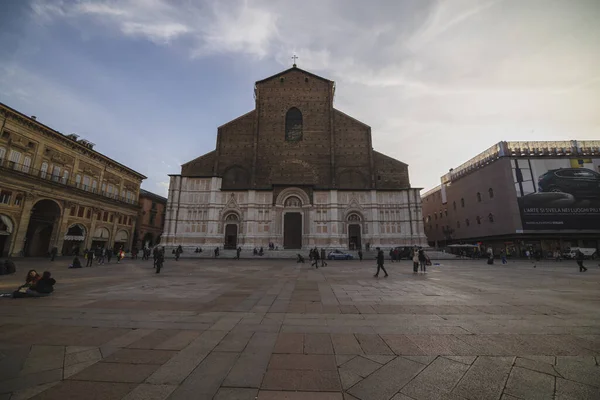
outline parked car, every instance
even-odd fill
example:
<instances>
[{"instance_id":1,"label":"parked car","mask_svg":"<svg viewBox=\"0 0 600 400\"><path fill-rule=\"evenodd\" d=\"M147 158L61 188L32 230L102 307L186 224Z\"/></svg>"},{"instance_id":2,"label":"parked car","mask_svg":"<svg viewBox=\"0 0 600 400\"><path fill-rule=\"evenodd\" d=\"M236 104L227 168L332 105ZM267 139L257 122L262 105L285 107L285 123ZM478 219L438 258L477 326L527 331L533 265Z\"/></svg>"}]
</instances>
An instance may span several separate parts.
<instances>
[{"instance_id":1,"label":"parked car","mask_svg":"<svg viewBox=\"0 0 600 400\"><path fill-rule=\"evenodd\" d=\"M600 197L600 175L594 171L586 168L562 168L558 169L549 170L538 178L538 184L539 192L559 192L568 193L577 198Z\"/></svg>"},{"instance_id":2,"label":"parked car","mask_svg":"<svg viewBox=\"0 0 600 400\"><path fill-rule=\"evenodd\" d=\"M339 250L334 250L330 252L329 253L327 257L328 260L351 260L353 259L353 255L348 253L343 252Z\"/></svg>"},{"instance_id":3,"label":"parked car","mask_svg":"<svg viewBox=\"0 0 600 400\"><path fill-rule=\"evenodd\" d=\"M597 257L597 249L595 248L572 247L567 249L563 252L563 258L568 259L575 259L577 255L578 251L580 251L584 254L585 258L589 258L594 259Z\"/></svg>"}]
</instances>

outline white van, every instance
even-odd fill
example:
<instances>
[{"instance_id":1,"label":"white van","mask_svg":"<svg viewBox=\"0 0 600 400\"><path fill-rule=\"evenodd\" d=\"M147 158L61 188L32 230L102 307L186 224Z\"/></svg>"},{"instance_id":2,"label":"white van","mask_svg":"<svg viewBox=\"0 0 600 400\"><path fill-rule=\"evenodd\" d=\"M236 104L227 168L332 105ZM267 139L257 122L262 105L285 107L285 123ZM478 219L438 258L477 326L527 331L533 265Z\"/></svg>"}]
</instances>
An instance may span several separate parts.
<instances>
[{"instance_id":1,"label":"white van","mask_svg":"<svg viewBox=\"0 0 600 400\"><path fill-rule=\"evenodd\" d=\"M567 259L575 259L577 256L578 251L580 251L584 254L585 258L589 258L594 259L597 257L597 249L595 248L572 247L572 248L565 249L567 250L563 253L563 257Z\"/></svg>"}]
</instances>

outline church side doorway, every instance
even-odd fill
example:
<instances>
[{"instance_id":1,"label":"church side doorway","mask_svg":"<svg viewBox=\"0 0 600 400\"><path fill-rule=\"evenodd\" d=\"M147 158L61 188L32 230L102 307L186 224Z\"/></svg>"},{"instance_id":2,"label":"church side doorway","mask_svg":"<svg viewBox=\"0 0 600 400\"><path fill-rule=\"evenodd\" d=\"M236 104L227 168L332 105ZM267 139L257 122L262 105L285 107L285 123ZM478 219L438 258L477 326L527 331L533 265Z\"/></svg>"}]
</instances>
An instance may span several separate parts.
<instances>
[{"instance_id":1,"label":"church side doorway","mask_svg":"<svg viewBox=\"0 0 600 400\"><path fill-rule=\"evenodd\" d=\"M289 212L284 214L284 249L302 249L302 214L298 212Z\"/></svg>"},{"instance_id":2,"label":"church side doorway","mask_svg":"<svg viewBox=\"0 0 600 400\"><path fill-rule=\"evenodd\" d=\"M236 249L237 247L237 225L235 224L227 224L225 228L225 241L224 248L227 249Z\"/></svg>"},{"instance_id":3,"label":"church side doorway","mask_svg":"<svg viewBox=\"0 0 600 400\"><path fill-rule=\"evenodd\" d=\"M348 226L349 248L351 250L357 250L361 248L361 229L360 225L356 224L352 224Z\"/></svg>"}]
</instances>

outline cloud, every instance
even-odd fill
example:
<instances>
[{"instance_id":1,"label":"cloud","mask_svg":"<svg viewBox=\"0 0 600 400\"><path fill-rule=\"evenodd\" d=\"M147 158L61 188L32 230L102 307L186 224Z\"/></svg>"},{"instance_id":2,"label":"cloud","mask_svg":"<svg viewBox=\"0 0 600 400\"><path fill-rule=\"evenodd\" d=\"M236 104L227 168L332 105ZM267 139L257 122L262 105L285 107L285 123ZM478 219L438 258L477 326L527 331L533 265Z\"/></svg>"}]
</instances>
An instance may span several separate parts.
<instances>
[{"instance_id":1,"label":"cloud","mask_svg":"<svg viewBox=\"0 0 600 400\"><path fill-rule=\"evenodd\" d=\"M32 6L32 14L45 24L66 22L84 31L93 29L96 34L147 40L159 46L179 46L193 58L207 60L216 55L241 55L249 66L259 59L274 71L291 66L291 54L298 54L298 66L336 81L336 107L372 126L374 146L410 164L413 181L417 185L433 185L444 171L460 163L499 140L523 137L530 139L559 138L591 138L598 135L600 100L599 80L600 54L595 38L600 37L600 10L597 0L428 0L381 0L374 4L362 1L334 0L276 1L258 0L193 1L187 0L35 0ZM430 159L439 160L433 168Z\"/></svg>"}]
</instances>

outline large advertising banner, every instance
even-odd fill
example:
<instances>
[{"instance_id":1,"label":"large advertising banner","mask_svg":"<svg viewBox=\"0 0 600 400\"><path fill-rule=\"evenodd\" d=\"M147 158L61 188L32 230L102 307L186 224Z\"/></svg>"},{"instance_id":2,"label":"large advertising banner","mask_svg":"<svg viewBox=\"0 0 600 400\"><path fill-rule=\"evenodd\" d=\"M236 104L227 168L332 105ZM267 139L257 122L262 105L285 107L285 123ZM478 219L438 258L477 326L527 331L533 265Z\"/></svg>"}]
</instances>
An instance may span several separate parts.
<instances>
[{"instance_id":1,"label":"large advertising banner","mask_svg":"<svg viewBox=\"0 0 600 400\"><path fill-rule=\"evenodd\" d=\"M600 231L600 158L567 158L539 159L532 158L528 159L511 159L513 175L521 216L524 231L537 230L591 230Z\"/></svg>"}]
</instances>

